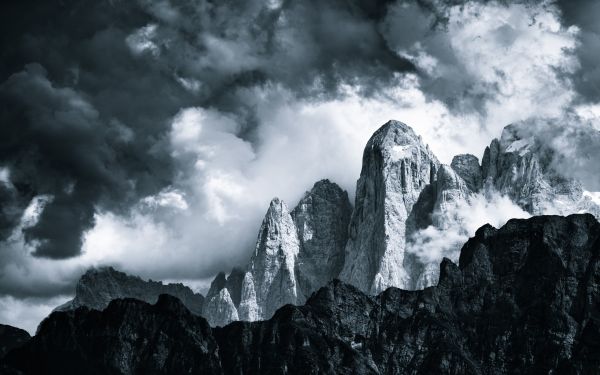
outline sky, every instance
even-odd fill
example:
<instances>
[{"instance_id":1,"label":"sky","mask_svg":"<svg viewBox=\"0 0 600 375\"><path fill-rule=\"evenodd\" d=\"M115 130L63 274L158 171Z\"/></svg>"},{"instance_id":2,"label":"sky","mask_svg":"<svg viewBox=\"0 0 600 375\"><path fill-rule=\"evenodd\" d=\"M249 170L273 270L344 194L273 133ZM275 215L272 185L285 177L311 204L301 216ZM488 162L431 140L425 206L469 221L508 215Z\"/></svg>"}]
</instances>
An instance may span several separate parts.
<instances>
[{"instance_id":1,"label":"sky","mask_svg":"<svg viewBox=\"0 0 600 375\"><path fill-rule=\"evenodd\" d=\"M89 267L107 265L150 279L182 280L200 291L218 271L245 264L253 248L260 222L272 198L278 196L292 207L318 179L330 178L353 196L364 146L372 132L391 118L412 126L444 164L450 162L454 154L471 153L481 158L485 147L508 123L535 119L542 133L554 137L561 150L580 161L564 168L583 180L588 190L600 191L600 166L585 160L597 160L600 105L600 3L594 0L572 1L403 1L331 0L327 1L71 0L37 2L7 1L0 5L0 263L0 321L35 331L38 322L54 307L72 297L76 280Z\"/></svg>"}]
</instances>

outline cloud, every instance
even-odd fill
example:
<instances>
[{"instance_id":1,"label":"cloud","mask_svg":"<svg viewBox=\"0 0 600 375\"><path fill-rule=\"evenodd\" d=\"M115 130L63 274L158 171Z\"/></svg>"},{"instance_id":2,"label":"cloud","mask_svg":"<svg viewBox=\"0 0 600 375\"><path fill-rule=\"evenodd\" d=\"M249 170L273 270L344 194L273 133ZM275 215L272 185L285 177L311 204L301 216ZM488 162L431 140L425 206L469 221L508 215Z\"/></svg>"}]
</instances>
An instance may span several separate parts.
<instances>
[{"instance_id":1,"label":"cloud","mask_svg":"<svg viewBox=\"0 0 600 375\"><path fill-rule=\"evenodd\" d=\"M443 222L443 227L431 225L413 234L408 251L415 254L425 264L441 261L444 256L457 262L461 247L468 239L474 235L476 230L486 223L498 228L512 218L527 218L531 216L508 198L494 191L487 192L474 194L465 199L459 199L444 206L443 210L434 214L443 218L438 221Z\"/></svg>"}]
</instances>

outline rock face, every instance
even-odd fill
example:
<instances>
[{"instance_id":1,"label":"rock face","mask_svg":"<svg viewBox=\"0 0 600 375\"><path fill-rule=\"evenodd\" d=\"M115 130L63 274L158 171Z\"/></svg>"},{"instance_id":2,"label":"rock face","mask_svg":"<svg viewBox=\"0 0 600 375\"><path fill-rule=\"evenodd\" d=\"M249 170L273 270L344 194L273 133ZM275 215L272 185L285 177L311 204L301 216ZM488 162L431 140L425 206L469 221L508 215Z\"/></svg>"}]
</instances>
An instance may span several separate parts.
<instances>
[{"instance_id":1,"label":"rock face","mask_svg":"<svg viewBox=\"0 0 600 375\"><path fill-rule=\"evenodd\" d=\"M450 167L465 181L467 186L471 191L475 192L479 191L482 187L483 180L482 173L478 158L476 156L469 154L461 154L453 157Z\"/></svg>"},{"instance_id":2,"label":"rock face","mask_svg":"<svg viewBox=\"0 0 600 375\"><path fill-rule=\"evenodd\" d=\"M495 138L485 151L482 161L482 176L486 184L493 187L499 192L508 196L516 203L524 209L534 215L544 214L550 212L561 214L577 212L578 207L583 198L583 189L579 181L564 177L552 168L553 156L553 151L547 147L534 136L527 133L526 124L514 124L505 127L499 140Z\"/></svg>"},{"instance_id":3,"label":"rock face","mask_svg":"<svg viewBox=\"0 0 600 375\"><path fill-rule=\"evenodd\" d=\"M217 275L207 296L204 313L212 326L219 326L238 319L251 321L269 318L276 309L288 303L301 304L312 293L338 275L344 261L344 249L347 239L347 228L351 212L351 208L347 193L334 183L327 180L321 180L315 184L311 190L306 193L291 213L286 204L277 198L272 201L261 226L254 252L245 272L234 270L226 280L224 274Z\"/></svg>"},{"instance_id":4,"label":"rock face","mask_svg":"<svg viewBox=\"0 0 600 375\"><path fill-rule=\"evenodd\" d=\"M6 353L15 348L24 345L31 337L28 332L22 329L14 327L8 325L0 324L0 358L2 358Z\"/></svg>"},{"instance_id":5,"label":"rock face","mask_svg":"<svg viewBox=\"0 0 600 375\"><path fill-rule=\"evenodd\" d=\"M201 294L196 294L189 288L181 284L165 284L151 280L146 281L136 276L130 276L111 267L89 269L80 279L76 287L76 294L74 299L56 308L57 311L73 310L81 306L85 306L98 310L102 310L107 307L110 301L119 298L134 298L151 303L156 302L159 294L169 294L179 298L194 314L202 314L204 298Z\"/></svg>"},{"instance_id":6,"label":"rock face","mask_svg":"<svg viewBox=\"0 0 600 375\"><path fill-rule=\"evenodd\" d=\"M340 275L341 279L356 286L363 291L375 294L390 286L407 287L410 282L410 276L404 268L407 232L407 221L416 202L426 186L434 182L439 162L410 127L400 122L390 121L374 133L364 150L362 171L357 185L355 206L349 227L349 238L346 248L346 260Z\"/></svg>"},{"instance_id":7,"label":"rock face","mask_svg":"<svg viewBox=\"0 0 600 375\"><path fill-rule=\"evenodd\" d=\"M41 324L38 334L23 346L8 353L4 359L4 366L24 374L77 373L115 373L120 374L165 373L257 374L261 373L346 374L523 374L527 373L596 374L600 372L600 325L597 318L600 301L600 225L592 215L573 215L568 217L544 216L523 220L511 220L500 229L485 225L463 246L458 266L447 259L442 260L439 285L419 291L409 291L391 288L373 298L350 285L335 280L310 297L304 306L284 305L270 320L259 322L236 322L222 328L211 329L203 318L194 316L173 297L161 297L155 305L131 299L114 301L102 312L83 308L66 312L55 312Z\"/></svg>"},{"instance_id":8,"label":"rock face","mask_svg":"<svg viewBox=\"0 0 600 375\"><path fill-rule=\"evenodd\" d=\"M347 193L337 185L327 180L323 180L316 183L311 191L307 192L292 212L292 216L296 227L300 244L300 250L295 270L303 302L314 292L331 280L339 275L344 263L345 247L347 240L348 226L352 210Z\"/></svg>"},{"instance_id":9,"label":"rock face","mask_svg":"<svg viewBox=\"0 0 600 375\"><path fill-rule=\"evenodd\" d=\"M245 278L242 284L242 296L249 298L243 301L244 309L240 310L242 320L256 320L271 316L278 307L290 303L294 304L298 302L299 289L295 274L295 266L300 248L300 244L296 228L287 205L276 197L271 203L260 229L256 247L247 269L249 277Z\"/></svg>"},{"instance_id":10,"label":"rock face","mask_svg":"<svg viewBox=\"0 0 600 375\"><path fill-rule=\"evenodd\" d=\"M234 269L228 278L223 272L219 273L213 281L205 299L202 314L208 321L211 326L222 326L239 319L237 308L239 306L241 293L241 279L238 278L240 270Z\"/></svg>"}]
</instances>

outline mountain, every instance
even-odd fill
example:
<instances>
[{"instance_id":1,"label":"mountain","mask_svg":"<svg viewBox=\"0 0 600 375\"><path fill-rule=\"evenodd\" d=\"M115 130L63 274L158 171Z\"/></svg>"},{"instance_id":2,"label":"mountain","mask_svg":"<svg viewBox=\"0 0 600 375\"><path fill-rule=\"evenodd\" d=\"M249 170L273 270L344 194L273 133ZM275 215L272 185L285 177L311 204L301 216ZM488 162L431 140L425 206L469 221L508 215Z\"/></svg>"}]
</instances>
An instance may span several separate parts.
<instances>
[{"instance_id":1,"label":"mountain","mask_svg":"<svg viewBox=\"0 0 600 375\"><path fill-rule=\"evenodd\" d=\"M526 122L510 125L504 128L500 139L494 139L486 149L482 161L482 176L485 184L508 196L516 203L524 209L534 215L538 215L550 212L561 214L576 212L587 207L590 199L585 196L581 182L575 179L566 177L553 167L555 160L555 151L530 132Z\"/></svg>"},{"instance_id":2,"label":"mountain","mask_svg":"<svg viewBox=\"0 0 600 375\"><path fill-rule=\"evenodd\" d=\"M98 310L104 310L112 300L120 298L134 298L151 303L156 302L159 294L169 294L179 298L191 312L198 314L202 313L204 298L201 294L197 294L182 284L165 284L153 280L146 281L136 276L130 276L111 267L91 268L78 280L74 299L56 308L57 311L73 310L83 306Z\"/></svg>"},{"instance_id":3,"label":"mountain","mask_svg":"<svg viewBox=\"0 0 600 375\"><path fill-rule=\"evenodd\" d=\"M411 278L404 267L407 233L412 209L424 189L435 181L436 173L440 163L427 147L409 126L396 121L390 121L377 130L368 142L364 150L362 170L357 184L355 204L349 228L349 238L346 248L346 260L340 275L341 279L356 286L363 291L376 294L390 286L407 287Z\"/></svg>"},{"instance_id":4,"label":"mountain","mask_svg":"<svg viewBox=\"0 0 600 375\"><path fill-rule=\"evenodd\" d=\"M14 348L21 346L28 341L31 337L28 332L22 329L14 327L8 325L0 324L0 359L7 353Z\"/></svg>"},{"instance_id":5,"label":"mountain","mask_svg":"<svg viewBox=\"0 0 600 375\"><path fill-rule=\"evenodd\" d=\"M114 300L103 312L82 307L73 311L54 312L41 324L37 334L23 346L7 353L2 365L25 374L75 373L156 374L168 373L247 374L355 374L523 374L527 373L596 374L600 372L600 323L597 316L600 303L600 224L591 214L565 216L546 216L511 220L498 230L486 224L462 247L458 265L447 259L441 261L439 285L416 292L391 287L374 297L336 279L314 293L303 306L284 305L269 320L256 322L235 322L223 327L211 328L206 320L191 313L174 297L162 295L155 305L132 299Z\"/></svg>"},{"instance_id":6,"label":"mountain","mask_svg":"<svg viewBox=\"0 0 600 375\"><path fill-rule=\"evenodd\" d=\"M463 154L455 156L449 165L442 164L412 128L398 121L389 121L377 130L368 141L363 153L361 173L357 183L354 207L350 204L347 193L336 184L328 180L317 181L292 210L279 198L272 199L260 228L255 246L247 266L216 275L203 305L198 297L179 287L178 291L164 290L169 286L147 287L139 278L129 282L83 282L69 308L84 305L95 308L104 308L112 298L133 297L154 303L159 293L168 293L180 297L193 312L203 314L212 326L223 326L234 320L256 321L270 318L278 308L288 303L301 305L316 290L336 277L374 296L391 286L412 290L422 289L437 284L439 276L439 263L444 256L456 262L462 245L485 220L478 216L492 216L502 208L495 205L494 200L499 196L524 215L590 213L600 219L600 207L594 194L585 191L581 182L565 176L556 166L559 156L546 140L537 136L526 122L509 125L485 150L480 163L475 155ZM485 212L471 213L477 204L483 205ZM139 289L128 287L123 291L121 285L139 285ZM119 280L130 280L122 273ZM149 297L144 295L146 289L151 290Z\"/></svg>"},{"instance_id":7,"label":"mountain","mask_svg":"<svg viewBox=\"0 0 600 375\"><path fill-rule=\"evenodd\" d=\"M222 325L238 319L251 321L265 319L272 316L276 309L288 303L302 304L310 294L337 276L344 262L344 248L347 238L347 228L351 212L351 208L347 193L336 184L327 180L321 180L314 184L313 188L306 192L295 208L291 212L286 203L277 198L273 199L261 225L254 252L244 272L235 268L227 278L224 273L217 275L207 296L203 314L213 326ZM239 297L235 299L229 297L234 294Z\"/></svg>"}]
</instances>

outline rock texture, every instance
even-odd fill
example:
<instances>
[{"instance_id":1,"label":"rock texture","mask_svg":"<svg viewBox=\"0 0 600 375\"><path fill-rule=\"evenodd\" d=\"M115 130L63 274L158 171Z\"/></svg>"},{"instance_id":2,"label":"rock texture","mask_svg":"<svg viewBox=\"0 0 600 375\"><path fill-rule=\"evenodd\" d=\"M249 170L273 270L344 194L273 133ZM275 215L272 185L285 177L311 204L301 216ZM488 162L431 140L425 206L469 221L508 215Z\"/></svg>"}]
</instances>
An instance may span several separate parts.
<instances>
[{"instance_id":1,"label":"rock texture","mask_svg":"<svg viewBox=\"0 0 600 375\"><path fill-rule=\"evenodd\" d=\"M347 240L348 226L352 210L347 193L334 183L327 180L321 180L315 184L311 191L307 192L291 213L296 227L300 244L300 250L295 270L303 302L314 292L331 280L339 275L344 263L345 247Z\"/></svg>"},{"instance_id":2,"label":"rock texture","mask_svg":"<svg viewBox=\"0 0 600 375\"><path fill-rule=\"evenodd\" d=\"M204 297L200 294L196 294L189 288L181 284L165 284L153 280L146 281L136 276L130 276L111 267L89 269L80 279L77 284L74 299L56 308L57 311L73 310L81 306L85 306L98 310L104 310L113 299L124 298L134 298L151 303L156 302L159 294L168 294L178 297L194 314L201 314L204 301Z\"/></svg>"},{"instance_id":3,"label":"rock texture","mask_svg":"<svg viewBox=\"0 0 600 375\"><path fill-rule=\"evenodd\" d=\"M493 187L501 193L508 196L516 203L524 209L534 215L538 215L550 212L561 214L577 212L583 197L583 189L581 183L574 179L564 177L552 167L554 152L537 138L529 133L526 124L513 124L504 128L500 139L494 139L486 149L482 161L482 176L486 184Z\"/></svg>"},{"instance_id":4,"label":"rock texture","mask_svg":"<svg viewBox=\"0 0 600 375\"><path fill-rule=\"evenodd\" d=\"M439 285L419 291L409 291L391 288L374 297L339 281L332 282L313 295L304 306L285 305L269 320L261 322L236 322L221 328L211 329L203 318L194 316L175 298L164 296L154 305L131 299L114 301L102 312L83 308L66 312L55 312L41 324L38 334L22 347L9 352L4 359L4 366L24 374L87 373L141 374L146 373L235 374L514 374L596 374L600 372L600 324L597 316L600 303L600 225L592 215L573 215L568 217L543 216L525 220L512 220L500 229L485 225L463 246L458 266L447 259L442 260Z\"/></svg>"},{"instance_id":5,"label":"rock texture","mask_svg":"<svg viewBox=\"0 0 600 375\"><path fill-rule=\"evenodd\" d=\"M248 298L243 301L244 308L240 311L241 319L253 321L270 317L277 308L288 303L296 304L300 293L295 275L296 262L300 248L300 244L296 228L287 205L276 197L271 203L260 229L255 249L247 269L248 278L244 279L242 286L242 296Z\"/></svg>"},{"instance_id":6,"label":"rock texture","mask_svg":"<svg viewBox=\"0 0 600 375\"><path fill-rule=\"evenodd\" d=\"M415 204L423 190L434 181L439 164L438 160L408 125L395 121L390 121L376 131L366 145L363 155L363 165L357 185L355 205L350 224L345 264L340 274L341 279L356 286L363 291L375 294L390 286L407 287L410 282L410 276L404 267L407 235L407 221Z\"/></svg>"},{"instance_id":7,"label":"rock texture","mask_svg":"<svg viewBox=\"0 0 600 375\"><path fill-rule=\"evenodd\" d=\"M15 348L24 345L31 337L28 332L22 329L14 327L8 325L0 324L0 358L2 358L6 353Z\"/></svg>"},{"instance_id":8,"label":"rock texture","mask_svg":"<svg viewBox=\"0 0 600 375\"><path fill-rule=\"evenodd\" d=\"M344 249L347 239L347 228L351 212L351 208L347 193L334 183L327 180L321 180L316 183L310 191L306 193L291 213L284 202L276 198L272 201L261 226L253 255L245 272L235 269L225 281L225 274L217 275L207 296L204 313L212 326L223 325L233 320L239 319L252 321L269 318L276 309L287 303L301 304L312 293L338 275L344 261Z\"/></svg>"},{"instance_id":9,"label":"rock texture","mask_svg":"<svg viewBox=\"0 0 600 375\"><path fill-rule=\"evenodd\" d=\"M482 188L483 180L482 173L478 158L476 156L469 154L461 154L453 157L450 167L463 179L470 190L476 192Z\"/></svg>"},{"instance_id":10,"label":"rock texture","mask_svg":"<svg viewBox=\"0 0 600 375\"><path fill-rule=\"evenodd\" d=\"M239 305L241 293L241 280L238 280L239 271L234 269L228 279L223 272L219 273L213 281L204 301L203 310L202 314L208 321L211 326L222 326L239 319L237 308ZM238 290L237 295L233 293ZM234 302L235 297L238 303Z\"/></svg>"},{"instance_id":11,"label":"rock texture","mask_svg":"<svg viewBox=\"0 0 600 375\"><path fill-rule=\"evenodd\" d=\"M191 313L180 300L169 295L160 295L156 304L152 305L136 299L121 299L113 300L104 311L99 311L83 307L71 311L53 312L39 327L38 334L21 349L14 350L5 357L7 363L25 374L174 374L197 373L220 374L220 366L217 351L218 346L205 319Z\"/></svg>"}]
</instances>

